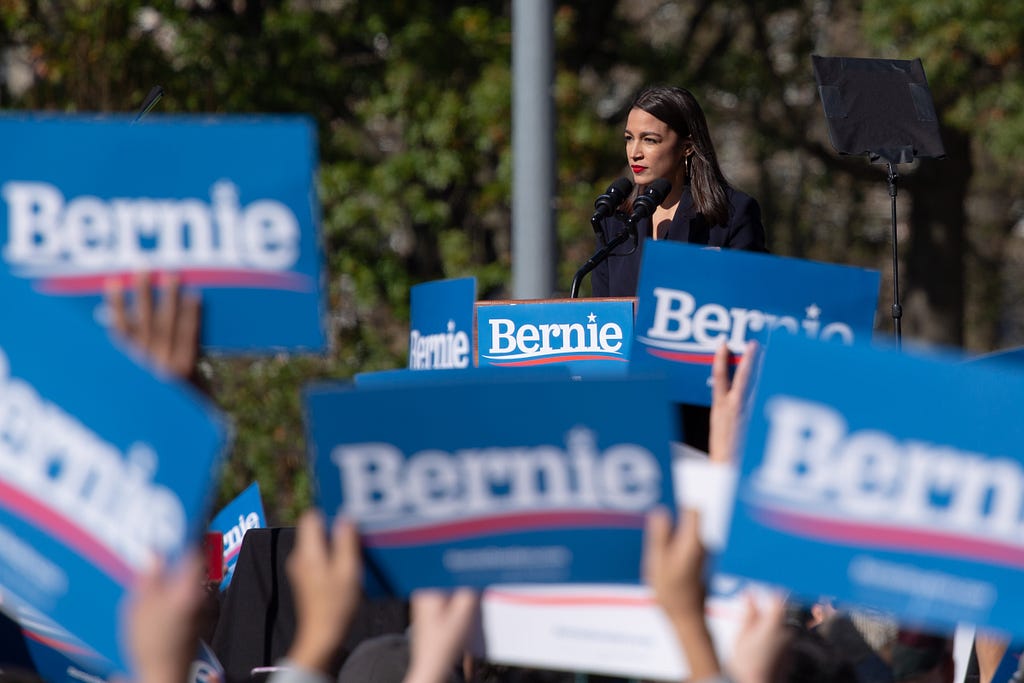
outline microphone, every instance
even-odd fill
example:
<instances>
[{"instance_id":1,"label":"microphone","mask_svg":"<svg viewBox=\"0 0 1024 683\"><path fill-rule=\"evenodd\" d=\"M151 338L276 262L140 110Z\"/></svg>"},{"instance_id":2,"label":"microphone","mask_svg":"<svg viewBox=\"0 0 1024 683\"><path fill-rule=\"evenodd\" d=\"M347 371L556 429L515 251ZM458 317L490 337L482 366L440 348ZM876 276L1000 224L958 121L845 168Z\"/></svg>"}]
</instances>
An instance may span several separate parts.
<instances>
[{"instance_id":1,"label":"microphone","mask_svg":"<svg viewBox=\"0 0 1024 683\"><path fill-rule=\"evenodd\" d=\"M154 85L147 95L135 117L131 123L133 125L143 118L157 103L161 99L164 94L164 89L159 85Z\"/></svg>"},{"instance_id":2,"label":"microphone","mask_svg":"<svg viewBox=\"0 0 1024 683\"><path fill-rule=\"evenodd\" d=\"M634 200L632 212L628 218L627 222L631 229L635 230L636 223L652 214L657 206L662 203L671 190L671 183L663 178L659 178L650 183L644 191Z\"/></svg>"},{"instance_id":3,"label":"microphone","mask_svg":"<svg viewBox=\"0 0 1024 683\"><path fill-rule=\"evenodd\" d=\"M614 181L607 189L604 194L600 195L595 202L595 211L591 221L597 231L598 229L597 223L603 218L610 216L625 200L632 191L633 187L633 183L628 178L622 177Z\"/></svg>"}]
</instances>

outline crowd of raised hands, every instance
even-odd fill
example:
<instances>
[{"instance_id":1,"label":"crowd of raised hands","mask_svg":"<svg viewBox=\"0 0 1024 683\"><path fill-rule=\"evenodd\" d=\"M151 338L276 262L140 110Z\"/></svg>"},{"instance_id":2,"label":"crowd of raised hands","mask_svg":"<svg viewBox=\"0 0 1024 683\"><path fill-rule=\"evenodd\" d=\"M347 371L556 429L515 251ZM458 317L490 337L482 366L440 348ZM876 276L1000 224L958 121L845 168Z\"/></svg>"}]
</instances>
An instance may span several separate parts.
<instances>
[{"instance_id":1,"label":"crowd of raised hands","mask_svg":"<svg viewBox=\"0 0 1024 683\"><path fill-rule=\"evenodd\" d=\"M828 644L826 624L840 620L824 604L797 610L780 594L750 597L728 661L720 662L706 619L706 553L700 532L700 512L690 509L680 510L674 521L668 510L657 509L648 514L643 550L643 575L656 603L662 608L689 668L691 681L731 681L735 683L770 683L776 681L848 681L852 683L953 682L949 642L938 638L937 656L907 673L895 671L893 646L884 654L868 648L869 657L856 661ZM362 572L358 532L353 523L339 516L329 531L320 511L304 512L297 525L295 545L286 563L295 602L296 634L285 658L273 671L270 683L325 683L338 676L339 652L361 600ZM137 683L179 683L186 680L197 642L204 599L202 560L192 554L172 567L157 565L140 577L123 609L124 640ZM466 641L479 615L479 595L469 588L452 591L422 590L411 595L411 629L400 636L404 667L403 683L441 683L480 680L478 668L466 653ZM117 285L108 292L114 327L164 371L186 379L194 378L198 345L199 302L193 296L180 294L179 282L164 281L159 298L151 297L149 280L141 277L130 299ZM731 353L723 344L714 358L708 456L712 464L732 465L738 427L758 349L752 342L730 378ZM1003 639L977 639L978 683L989 683L1007 647ZM343 669L339 683L356 683Z\"/></svg>"},{"instance_id":2,"label":"crowd of raised hands","mask_svg":"<svg viewBox=\"0 0 1024 683\"><path fill-rule=\"evenodd\" d=\"M648 514L643 554L644 577L675 632L695 682L729 677L737 683L765 683L770 680L787 640L782 597L774 597L766 606L750 601L748 616L735 645L736 656L725 668L719 664L705 618L704 551L699 535L698 512L687 509L674 524L667 510L659 509ZM295 544L286 564L295 602L296 633L287 655L274 670L270 683L325 683L336 676L337 654L356 615L361 596L362 574L358 532L352 523L339 515L329 531L319 510L308 510L297 523ZM125 612L130 660L140 683L173 683L185 680L194 651L203 599L201 561L195 555L172 568L157 565L139 579ZM445 683L452 680L473 680L475 668L466 653L466 640L478 617L479 597L475 590L459 589L452 592L421 590L411 596L411 627L407 634L408 664L403 683ZM728 375L729 353L723 346L715 361L710 458L719 462L730 462L735 428L756 349L750 348L731 382Z\"/></svg>"}]
</instances>

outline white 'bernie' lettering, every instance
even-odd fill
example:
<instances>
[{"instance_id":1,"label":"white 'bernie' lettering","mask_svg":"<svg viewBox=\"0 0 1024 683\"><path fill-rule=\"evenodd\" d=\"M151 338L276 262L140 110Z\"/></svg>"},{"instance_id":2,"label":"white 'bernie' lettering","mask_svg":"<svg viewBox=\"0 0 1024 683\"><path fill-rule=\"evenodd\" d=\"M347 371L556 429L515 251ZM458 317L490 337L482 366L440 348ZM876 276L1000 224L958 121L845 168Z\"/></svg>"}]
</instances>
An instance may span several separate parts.
<instances>
[{"instance_id":1,"label":"white 'bernie' lettering","mask_svg":"<svg viewBox=\"0 0 1024 683\"><path fill-rule=\"evenodd\" d=\"M58 511L69 521L93 537L130 567L141 570L155 554L163 555L179 547L185 535L185 513L180 500L171 490L152 482L157 457L147 444L136 443L124 454L52 403L40 397L31 385L11 376L7 355L0 348L0 476L6 484Z\"/></svg>"},{"instance_id":2,"label":"white 'bernie' lettering","mask_svg":"<svg viewBox=\"0 0 1024 683\"><path fill-rule=\"evenodd\" d=\"M765 412L770 425L762 463L752 477L757 491L795 505L824 504L847 518L950 532L967 532L1003 541L1024 542L1024 469L1017 461L914 440L899 440L885 432L868 428L849 432L845 418L830 406L787 396L774 396L766 403Z\"/></svg>"},{"instance_id":3,"label":"white 'bernie' lettering","mask_svg":"<svg viewBox=\"0 0 1024 683\"><path fill-rule=\"evenodd\" d=\"M251 512L246 515L238 515L238 523L234 525L223 534L223 551L226 555L240 548L245 534L249 529L258 528L260 523L258 514L255 512Z\"/></svg>"},{"instance_id":4,"label":"white 'bernie' lettering","mask_svg":"<svg viewBox=\"0 0 1024 683\"><path fill-rule=\"evenodd\" d=\"M852 344L854 340L853 330L846 323L834 322L822 326L819 318L821 310L813 304L806 309L806 317L801 321L791 316L778 316L754 309L730 308L714 303L697 306L695 297L687 291L658 287L653 290L656 301L653 323L642 339L647 344L661 348L682 351L713 352L724 340L732 351L742 353L746 344L747 333L773 329L785 329L794 334L802 334L809 338L825 341L836 339L846 344Z\"/></svg>"},{"instance_id":5,"label":"white 'bernie' lettering","mask_svg":"<svg viewBox=\"0 0 1024 683\"><path fill-rule=\"evenodd\" d=\"M598 453L593 432L579 426L567 433L565 450L552 446L465 449L450 453L438 450L419 451L406 459L399 449L388 443L341 444L332 450L331 459L339 468L345 513L364 521L381 520L406 515L418 515L429 518L449 517L458 515L504 513L521 510L572 508L642 511L658 502L662 476L652 453L635 444L617 444Z\"/></svg>"},{"instance_id":6,"label":"white 'bernie' lettering","mask_svg":"<svg viewBox=\"0 0 1024 683\"><path fill-rule=\"evenodd\" d=\"M300 231L296 217L287 206L273 199L260 199L241 208L237 187L226 179L213 185L210 204L198 199L113 198L107 201L94 196L80 196L67 201L58 188L48 183L10 181L0 186L0 194L8 207L8 242L3 248L3 258L29 275L87 272L121 269L202 267L211 268L242 268L277 271L290 269L298 259Z\"/></svg>"},{"instance_id":7,"label":"white 'bernie' lettering","mask_svg":"<svg viewBox=\"0 0 1024 683\"><path fill-rule=\"evenodd\" d=\"M492 359L522 359L548 356L573 352L618 353L622 347L623 333L621 326L615 323L597 324L593 313L587 324L577 323L525 324L518 326L510 319L493 319L489 321L492 341L486 357Z\"/></svg>"},{"instance_id":8,"label":"white 'bernie' lettering","mask_svg":"<svg viewBox=\"0 0 1024 683\"><path fill-rule=\"evenodd\" d=\"M410 344L409 365L410 369L460 369L469 367L469 357L470 346L468 334L463 331L455 331L455 321L448 321L447 332L429 335L423 335L417 330L413 329L410 333Z\"/></svg>"}]
</instances>

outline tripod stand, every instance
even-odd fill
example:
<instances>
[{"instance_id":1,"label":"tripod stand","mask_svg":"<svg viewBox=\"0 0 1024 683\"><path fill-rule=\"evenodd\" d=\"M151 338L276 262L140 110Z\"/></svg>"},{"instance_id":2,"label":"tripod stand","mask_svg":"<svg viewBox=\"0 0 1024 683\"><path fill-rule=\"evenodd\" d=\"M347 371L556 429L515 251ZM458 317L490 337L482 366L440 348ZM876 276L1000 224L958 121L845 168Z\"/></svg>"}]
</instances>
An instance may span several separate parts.
<instances>
[{"instance_id":1,"label":"tripod stand","mask_svg":"<svg viewBox=\"0 0 1024 683\"><path fill-rule=\"evenodd\" d=\"M827 123L831 144L840 155L868 155L871 163L887 163L887 182L891 205L893 292L892 314L897 345L901 348L902 338L901 324L902 318L899 289L897 222L898 164L911 162L917 158L945 158L945 153L939 130L938 119L920 60L896 60L815 56L811 59Z\"/></svg>"}]
</instances>

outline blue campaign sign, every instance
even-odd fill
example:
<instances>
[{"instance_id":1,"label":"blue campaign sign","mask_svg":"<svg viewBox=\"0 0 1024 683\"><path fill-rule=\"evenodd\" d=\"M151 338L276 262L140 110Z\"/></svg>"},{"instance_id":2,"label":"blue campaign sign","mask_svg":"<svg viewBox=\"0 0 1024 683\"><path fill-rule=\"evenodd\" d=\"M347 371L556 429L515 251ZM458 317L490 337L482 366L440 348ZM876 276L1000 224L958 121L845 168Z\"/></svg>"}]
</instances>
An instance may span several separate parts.
<instances>
[{"instance_id":1,"label":"blue campaign sign","mask_svg":"<svg viewBox=\"0 0 1024 683\"><path fill-rule=\"evenodd\" d=\"M464 369L472 366L473 352L473 311L476 294L476 281L474 277L436 281L413 286L410 295L410 331L408 368L414 370L443 370Z\"/></svg>"},{"instance_id":2,"label":"blue campaign sign","mask_svg":"<svg viewBox=\"0 0 1024 683\"><path fill-rule=\"evenodd\" d=\"M17 608L10 604L4 604L9 613L0 615L0 670L11 669L36 672L43 680L53 683L80 683L84 681L101 681L109 679L116 673L110 663L99 656L78 639L39 613L24 606Z\"/></svg>"},{"instance_id":3,"label":"blue campaign sign","mask_svg":"<svg viewBox=\"0 0 1024 683\"><path fill-rule=\"evenodd\" d=\"M498 582L638 582L644 513L658 503L671 506L673 499L669 452L672 415L662 380L489 380L472 384L462 382L432 386L411 384L354 389L331 384L309 387L305 395L311 455L318 484L318 504L329 517L339 511L359 522L367 561L391 591L402 596L419 587L483 586Z\"/></svg>"},{"instance_id":4,"label":"blue campaign sign","mask_svg":"<svg viewBox=\"0 0 1024 683\"><path fill-rule=\"evenodd\" d=\"M225 426L196 395L176 383L159 378L113 345L106 333L66 302L35 294L29 284L0 269L0 298L8 324L0 325L0 584L3 590L60 625L120 669L124 663L118 645L118 604L138 573L155 556L175 556L200 533L226 435Z\"/></svg>"},{"instance_id":5,"label":"blue campaign sign","mask_svg":"<svg viewBox=\"0 0 1024 683\"><path fill-rule=\"evenodd\" d=\"M106 315L99 303L107 283L118 281L130 290L138 271L152 272L158 281L173 272L187 288L201 290L203 303L202 344L215 351L322 350L327 346L324 326L325 292L319 230L319 207L313 180L317 162L314 123L305 117L220 117L151 116L134 126L128 117L41 115L0 115L0 139L4 139L4 153L0 157L0 264L17 276L31 280L38 291L57 297L74 298L98 316Z\"/></svg>"},{"instance_id":6,"label":"blue campaign sign","mask_svg":"<svg viewBox=\"0 0 1024 683\"><path fill-rule=\"evenodd\" d=\"M964 364L957 358L919 357L860 346L847 347L776 334L769 340L751 406L730 533L717 570L789 587L809 599L824 595L888 612L910 622L949 627L959 621L992 627L1022 636L1020 574L1024 564L1022 509L1024 502L1024 425L1018 415L1024 396L1024 372Z\"/></svg>"},{"instance_id":7,"label":"blue campaign sign","mask_svg":"<svg viewBox=\"0 0 1024 683\"><path fill-rule=\"evenodd\" d=\"M460 382L479 383L489 378L498 380L547 378L551 379L570 378L570 371L563 365L547 365L520 369L515 373L510 373L503 369L490 366L445 370L421 370L397 369L355 374L353 380L358 388L369 387L416 384L429 385Z\"/></svg>"},{"instance_id":8,"label":"blue campaign sign","mask_svg":"<svg viewBox=\"0 0 1024 683\"><path fill-rule=\"evenodd\" d=\"M553 364L565 365L576 376L626 375L632 345L633 303L631 299L617 301L585 299L560 302L518 302L498 304L482 304L477 307L478 365L485 366L519 368Z\"/></svg>"},{"instance_id":9,"label":"blue campaign sign","mask_svg":"<svg viewBox=\"0 0 1024 683\"><path fill-rule=\"evenodd\" d=\"M645 245L638 287L638 307L630 371L666 373L672 380L675 401L710 406L710 371L715 351L724 341L736 355L742 353L747 339L762 339L772 329L783 329L804 337L847 344L870 340L878 295L879 277L878 271L733 250L713 250L676 242L652 241Z\"/></svg>"},{"instance_id":10,"label":"blue campaign sign","mask_svg":"<svg viewBox=\"0 0 1024 683\"><path fill-rule=\"evenodd\" d=\"M254 482L222 509L210 523L210 530L222 532L223 538L223 550L224 576L220 585L220 590L225 590L231 582L244 535L249 529L266 527L266 519L258 482Z\"/></svg>"},{"instance_id":11,"label":"blue campaign sign","mask_svg":"<svg viewBox=\"0 0 1024 683\"><path fill-rule=\"evenodd\" d=\"M224 683L226 679L224 668L210 646L200 640L195 657L190 668L188 683Z\"/></svg>"},{"instance_id":12,"label":"blue campaign sign","mask_svg":"<svg viewBox=\"0 0 1024 683\"><path fill-rule=\"evenodd\" d=\"M965 362L981 365L981 364L990 365L996 367L1007 364L1013 364L1019 366L1024 363L1024 347L1014 347L1014 348L998 350L990 353L970 358Z\"/></svg>"}]
</instances>

